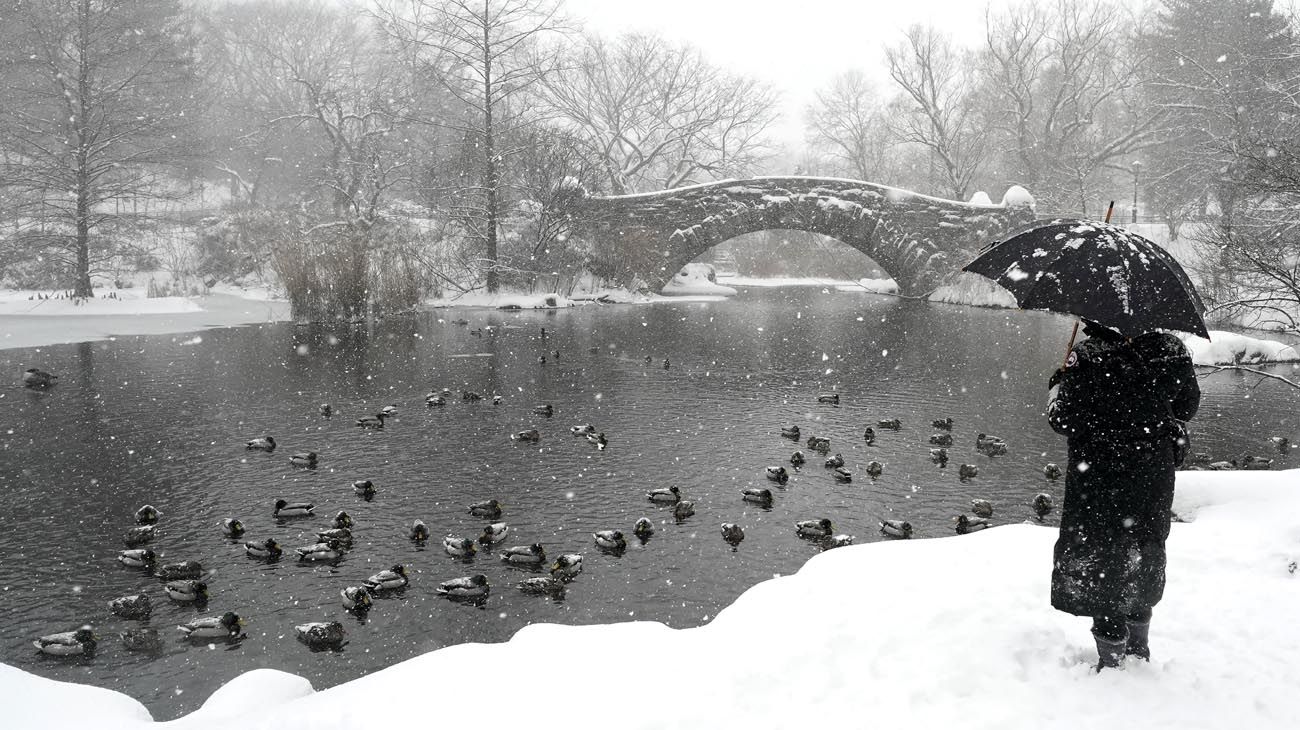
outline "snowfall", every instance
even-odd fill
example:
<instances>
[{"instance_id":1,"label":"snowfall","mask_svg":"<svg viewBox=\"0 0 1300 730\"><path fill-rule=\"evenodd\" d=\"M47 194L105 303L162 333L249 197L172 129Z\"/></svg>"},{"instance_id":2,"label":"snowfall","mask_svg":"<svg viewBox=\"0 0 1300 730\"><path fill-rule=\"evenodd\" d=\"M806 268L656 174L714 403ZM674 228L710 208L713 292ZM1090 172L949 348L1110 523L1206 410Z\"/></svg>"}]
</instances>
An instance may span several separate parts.
<instances>
[{"instance_id":1,"label":"snowfall","mask_svg":"<svg viewBox=\"0 0 1300 730\"><path fill-rule=\"evenodd\" d=\"M535 728L759 728L900 726L1023 729L1140 727L1146 730L1204 728L1293 729L1300 726L1300 622L1300 521L1300 470L1269 472L1180 472L1174 509L1179 518L1168 541L1169 583L1150 630L1153 659L1098 673L1087 620L1051 610L1048 599L1054 529L1032 524L1009 524L965 536L868 544L832 550L812 558L798 573L758 583L704 626L677 631L652 621L577 627L543 624L526 627L505 644L457 644L332 688L316 691L302 677L256 668L217 690L197 712L168 723L155 725L143 705L115 691L52 681L0 664L6 728L227 728L279 730L409 726Z\"/></svg>"}]
</instances>

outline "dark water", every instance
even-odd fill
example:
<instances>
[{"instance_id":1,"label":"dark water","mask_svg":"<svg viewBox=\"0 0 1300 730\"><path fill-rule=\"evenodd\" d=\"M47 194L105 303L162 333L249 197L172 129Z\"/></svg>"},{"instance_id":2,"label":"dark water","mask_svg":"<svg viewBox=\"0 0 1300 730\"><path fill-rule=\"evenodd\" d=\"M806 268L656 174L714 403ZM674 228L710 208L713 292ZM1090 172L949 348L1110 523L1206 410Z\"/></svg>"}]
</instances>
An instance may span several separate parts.
<instances>
[{"instance_id":1,"label":"dark water","mask_svg":"<svg viewBox=\"0 0 1300 730\"><path fill-rule=\"evenodd\" d=\"M651 618L679 628L700 625L758 580L796 571L819 547L794 536L793 521L825 516L860 543L879 539L878 518L907 518L922 538L952 535L951 519L975 496L991 499L1000 524L1030 519L1029 500L1039 491L1062 494L1039 473L1044 462L1064 462L1064 442L1043 427L1044 381L1062 353L1066 321L1046 315L925 304L869 295L789 289L748 291L728 302L580 308L556 313L469 311L396 319L367 328L308 329L279 325L151 337L0 352L0 371L15 373L36 363L63 376L48 394L11 387L0 391L0 597L0 660L46 676L112 687L140 699L161 719L193 710L219 685L251 667L272 667L304 675L319 689L452 643L501 641L530 622L592 623ZM154 548L169 562L192 559L216 570L204 616L234 610L247 618L247 638L235 644L189 645L170 628L200 612L168 601L158 581L114 562L135 509L147 502L165 512ZM1268 452L1267 436L1298 434L1293 397L1276 384L1224 373L1203 379L1206 396L1195 429L1198 449L1224 456ZM549 553L582 552L587 569L560 600L523 595L512 584L532 574L482 553L468 565L441 552L442 534L475 535L487 521L468 516L464 506L493 496L505 502L510 546L541 541ZM217 526L223 517L241 517L251 539L273 537L287 547L306 544L339 508L357 519L355 548L335 566L253 562ZM777 430L789 424L830 438L856 477L839 485L815 458L781 490L771 511L741 502L741 488L766 485L763 466L785 463L794 447ZM142 590L155 600L151 625L164 631L169 645L159 658L126 653L115 633L134 624L109 615L107 600ZM412 585L396 596L379 600L364 622L342 611L338 590L398 561L412 568ZM103 640L93 659L40 658L29 644L33 636L92 623ZM313 653L293 639L294 623L342 619L350 635L343 651ZM592 530L630 527L643 514L657 523L655 537L614 557L593 548ZM484 572L494 588L484 605L457 604L435 596L438 581ZM697 504L697 515L680 524L644 498L646 489L676 484ZM928 460L929 421L946 415L957 420L951 464L940 470ZM503 404L451 402L443 408L425 408L423 394L443 386L504 395ZM270 514L275 498L315 501L319 518L277 523ZM393 402L401 411L381 433L360 431L352 420ZM976 432L1004 436L1011 453L992 461L973 452ZM863 427L888 416L902 418L904 429L864 446ZM602 452L568 432L586 421L609 434L610 448ZM424 550L407 541L404 530L417 517L428 523L435 537ZM741 522L748 538L734 551L718 536L721 521ZM308 448L321 453L317 471L291 469L287 454ZM243 451L243 441L267 433L281 442L274 455ZM371 503L355 497L350 482L369 477L380 490ZM534 426L543 434L539 444L511 443L507 434ZM979 478L963 485L955 472L962 461L980 465ZM884 474L873 482L861 468L872 458L884 463ZM840 407L816 404L818 392L841 392ZM316 414L319 402L332 402L339 415L327 420ZM555 405L554 419L531 415L539 402ZM469 331L486 324L496 328L481 338ZM438 317L470 319L468 328Z\"/></svg>"}]
</instances>

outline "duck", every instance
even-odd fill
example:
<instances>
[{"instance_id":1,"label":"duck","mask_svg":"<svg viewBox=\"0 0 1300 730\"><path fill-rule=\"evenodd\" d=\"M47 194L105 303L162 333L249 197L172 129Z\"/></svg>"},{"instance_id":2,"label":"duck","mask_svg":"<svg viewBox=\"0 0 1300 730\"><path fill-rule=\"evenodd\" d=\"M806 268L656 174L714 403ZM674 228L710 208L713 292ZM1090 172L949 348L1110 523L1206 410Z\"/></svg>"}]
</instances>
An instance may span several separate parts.
<instances>
[{"instance_id":1,"label":"duck","mask_svg":"<svg viewBox=\"0 0 1300 730\"><path fill-rule=\"evenodd\" d=\"M462 400L471 402L478 401L482 399L482 395L476 392L470 391L462 390Z\"/></svg>"},{"instance_id":2,"label":"duck","mask_svg":"<svg viewBox=\"0 0 1300 730\"><path fill-rule=\"evenodd\" d=\"M534 406L532 410L533 414L543 416L548 418L552 417L554 413L554 407L550 404L541 404Z\"/></svg>"},{"instance_id":3,"label":"duck","mask_svg":"<svg viewBox=\"0 0 1300 730\"><path fill-rule=\"evenodd\" d=\"M502 522L498 522L485 526L478 540L480 544L489 545L502 541L509 530L508 524Z\"/></svg>"},{"instance_id":4,"label":"duck","mask_svg":"<svg viewBox=\"0 0 1300 730\"><path fill-rule=\"evenodd\" d=\"M511 441L519 441L536 442L540 441L541 435L537 429L529 429L527 430L514 433L510 435Z\"/></svg>"},{"instance_id":5,"label":"duck","mask_svg":"<svg viewBox=\"0 0 1300 730\"><path fill-rule=\"evenodd\" d=\"M968 517L963 514L955 517L956 530L957 534L962 535L972 532L984 529L990 526L986 518L976 517Z\"/></svg>"},{"instance_id":6,"label":"duck","mask_svg":"<svg viewBox=\"0 0 1300 730\"><path fill-rule=\"evenodd\" d=\"M425 396L425 401L427 406L446 406L446 397L439 393L431 392Z\"/></svg>"},{"instance_id":7,"label":"duck","mask_svg":"<svg viewBox=\"0 0 1300 730\"><path fill-rule=\"evenodd\" d=\"M540 576L523 580L516 584L516 587L524 593L535 595L555 595L563 593L566 587L564 582L552 576Z\"/></svg>"},{"instance_id":8,"label":"duck","mask_svg":"<svg viewBox=\"0 0 1300 730\"><path fill-rule=\"evenodd\" d=\"M330 404L326 403L322 403L319 407L319 414L327 419L333 415L333 408Z\"/></svg>"},{"instance_id":9,"label":"duck","mask_svg":"<svg viewBox=\"0 0 1300 730\"><path fill-rule=\"evenodd\" d=\"M490 592L490 586L485 575L481 574L458 578L442 582L436 590L437 593L450 597L484 597Z\"/></svg>"},{"instance_id":10,"label":"duck","mask_svg":"<svg viewBox=\"0 0 1300 730\"><path fill-rule=\"evenodd\" d=\"M1275 447L1278 451L1285 454L1293 447L1291 441L1288 437L1274 436L1269 438L1269 440Z\"/></svg>"},{"instance_id":11,"label":"duck","mask_svg":"<svg viewBox=\"0 0 1300 730\"><path fill-rule=\"evenodd\" d=\"M242 632L245 621L235 613L229 611L219 616L201 617L175 627L188 639L215 638L231 638L238 637Z\"/></svg>"},{"instance_id":12,"label":"duck","mask_svg":"<svg viewBox=\"0 0 1300 730\"><path fill-rule=\"evenodd\" d=\"M1247 470L1267 470L1271 468L1274 460L1257 456L1247 455L1239 458L1235 462L1239 468Z\"/></svg>"},{"instance_id":13,"label":"duck","mask_svg":"<svg viewBox=\"0 0 1300 730\"><path fill-rule=\"evenodd\" d=\"M623 533L617 530L602 530L593 533L593 537L597 546L609 550L620 550L625 549L627 545Z\"/></svg>"},{"instance_id":14,"label":"duck","mask_svg":"<svg viewBox=\"0 0 1300 730\"><path fill-rule=\"evenodd\" d=\"M947 418L933 420L931 423L932 427L940 430L951 431L954 425L954 420L950 417L945 417Z\"/></svg>"},{"instance_id":15,"label":"duck","mask_svg":"<svg viewBox=\"0 0 1300 730\"><path fill-rule=\"evenodd\" d=\"M768 480L782 484L788 483L789 478L789 474L785 468L781 466L769 466L765 468L765 475Z\"/></svg>"},{"instance_id":16,"label":"duck","mask_svg":"<svg viewBox=\"0 0 1300 730\"><path fill-rule=\"evenodd\" d=\"M544 354L537 357L537 363L540 365L545 365L547 362L547 358Z\"/></svg>"},{"instance_id":17,"label":"duck","mask_svg":"<svg viewBox=\"0 0 1300 730\"><path fill-rule=\"evenodd\" d=\"M134 513L134 519L137 525L151 525L157 523L162 514L158 509L149 504L145 504Z\"/></svg>"},{"instance_id":18,"label":"duck","mask_svg":"<svg viewBox=\"0 0 1300 730\"><path fill-rule=\"evenodd\" d=\"M806 463L806 458L802 451L796 450L791 456L789 460L792 466L799 467Z\"/></svg>"},{"instance_id":19,"label":"duck","mask_svg":"<svg viewBox=\"0 0 1300 730\"><path fill-rule=\"evenodd\" d=\"M813 538L822 538L829 537L833 532L833 526L831 520L822 517L821 519L800 521L796 523L796 532L800 537Z\"/></svg>"},{"instance_id":20,"label":"duck","mask_svg":"<svg viewBox=\"0 0 1300 730\"><path fill-rule=\"evenodd\" d=\"M990 518L993 514L993 506L988 500L982 499L971 499L971 510L974 515L981 518Z\"/></svg>"},{"instance_id":21,"label":"duck","mask_svg":"<svg viewBox=\"0 0 1300 730\"><path fill-rule=\"evenodd\" d=\"M22 381L25 387L36 389L53 387L58 376L35 367L24 370Z\"/></svg>"},{"instance_id":22,"label":"duck","mask_svg":"<svg viewBox=\"0 0 1300 730\"><path fill-rule=\"evenodd\" d=\"M318 460L318 455L312 451L294 453L290 458L291 465L306 468L316 468Z\"/></svg>"},{"instance_id":23,"label":"duck","mask_svg":"<svg viewBox=\"0 0 1300 730\"><path fill-rule=\"evenodd\" d=\"M250 541L244 543L245 552L248 556L265 560L275 560L280 558L284 551L274 539L269 538L261 541Z\"/></svg>"},{"instance_id":24,"label":"duck","mask_svg":"<svg viewBox=\"0 0 1300 730\"><path fill-rule=\"evenodd\" d=\"M833 477L838 481L844 483L848 483L852 481L852 472L842 467L836 467L832 473Z\"/></svg>"},{"instance_id":25,"label":"duck","mask_svg":"<svg viewBox=\"0 0 1300 730\"><path fill-rule=\"evenodd\" d=\"M876 439L876 435L874 429L868 426L864 431L863 437L865 444L869 446L873 445Z\"/></svg>"},{"instance_id":26,"label":"duck","mask_svg":"<svg viewBox=\"0 0 1300 730\"><path fill-rule=\"evenodd\" d=\"M153 540L156 535L156 525L143 525L129 528L124 535L124 543L126 547L130 548L149 543Z\"/></svg>"},{"instance_id":27,"label":"duck","mask_svg":"<svg viewBox=\"0 0 1300 730\"><path fill-rule=\"evenodd\" d=\"M942 467L947 465L948 460L948 452L946 448L935 448L929 450L930 460Z\"/></svg>"},{"instance_id":28,"label":"duck","mask_svg":"<svg viewBox=\"0 0 1300 730\"><path fill-rule=\"evenodd\" d=\"M675 504L674 509L674 516L676 520L683 520L695 514L695 505L694 501L688 500L683 500Z\"/></svg>"},{"instance_id":29,"label":"duck","mask_svg":"<svg viewBox=\"0 0 1300 730\"><path fill-rule=\"evenodd\" d=\"M147 549L131 549L120 551L116 559L126 567L152 569L155 563L157 557L153 550Z\"/></svg>"},{"instance_id":30,"label":"duck","mask_svg":"<svg viewBox=\"0 0 1300 730\"><path fill-rule=\"evenodd\" d=\"M471 557L476 552L477 548L473 540L449 535L443 538L443 547L445 552L449 555L460 558Z\"/></svg>"},{"instance_id":31,"label":"duck","mask_svg":"<svg viewBox=\"0 0 1300 730\"><path fill-rule=\"evenodd\" d=\"M241 520L234 518L225 518L221 523L223 533L226 537L233 538L239 538L244 534L245 528Z\"/></svg>"},{"instance_id":32,"label":"duck","mask_svg":"<svg viewBox=\"0 0 1300 730\"><path fill-rule=\"evenodd\" d=\"M539 565L545 562L545 552L542 545L535 543L527 546L518 546L507 548L501 552L500 559L504 562L521 565Z\"/></svg>"},{"instance_id":33,"label":"duck","mask_svg":"<svg viewBox=\"0 0 1300 730\"><path fill-rule=\"evenodd\" d=\"M829 452L831 445L830 439L822 437L812 436L807 441L807 447L820 453L824 454Z\"/></svg>"},{"instance_id":34,"label":"duck","mask_svg":"<svg viewBox=\"0 0 1300 730\"><path fill-rule=\"evenodd\" d=\"M1046 493L1039 493L1032 499L1032 507L1036 515L1041 519L1051 512L1054 506L1052 496Z\"/></svg>"},{"instance_id":35,"label":"duck","mask_svg":"<svg viewBox=\"0 0 1300 730\"><path fill-rule=\"evenodd\" d=\"M499 405L503 403L503 396L495 393L492 397L492 404L495 406Z\"/></svg>"},{"instance_id":36,"label":"duck","mask_svg":"<svg viewBox=\"0 0 1300 730\"><path fill-rule=\"evenodd\" d=\"M1231 470L1237 468L1237 465L1235 461L1217 461L1209 463L1205 468L1209 470Z\"/></svg>"},{"instance_id":37,"label":"duck","mask_svg":"<svg viewBox=\"0 0 1300 730\"><path fill-rule=\"evenodd\" d=\"M382 407L377 415L380 415L386 418L397 416L398 408L396 404L391 404Z\"/></svg>"},{"instance_id":38,"label":"duck","mask_svg":"<svg viewBox=\"0 0 1300 730\"><path fill-rule=\"evenodd\" d=\"M897 418L890 419L885 419L877 421L877 427L888 430L901 430L901 420Z\"/></svg>"},{"instance_id":39,"label":"duck","mask_svg":"<svg viewBox=\"0 0 1300 730\"><path fill-rule=\"evenodd\" d=\"M824 466L831 469L844 466L845 462L844 457L838 453L832 457L825 459Z\"/></svg>"},{"instance_id":40,"label":"duck","mask_svg":"<svg viewBox=\"0 0 1300 730\"><path fill-rule=\"evenodd\" d=\"M874 479L880 476L883 472L883 464L874 460L867 463L864 469L868 475Z\"/></svg>"},{"instance_id":41,"label":"duck","mask_svg":"<svg viewBox=\"0 0 1300 730\"><path fill-rule=\"evenodd\" d=\"M788 438L798 441L801 437L801 431L799 426L795 425L795 426L781 428L781 437Z\"/></svg>"},{"instance_id":42,"label":"duck","mask_svg":"<svg viewBox=\"0 0 1300 730\"><path fill-rule=\"evenodd\" d=\"M193 579L171 581L164 584L164 589L170 599L177 602L188 603L205 601L208 597L207 585L202 581Z\"/></svg>"},{"instance_id":43,"label":"duck","mask_svg":"<svg viewBox=\"0 0 1300 730\"><path fill-rule=\"evenodd\" d=\"M766 488L747 488L742 491L742 497L743 501L770 507L773 502L773 495L771 490Z\"/></svg>"},{"instance_id":44,"label":"duck","mask_svg":"<svg viewBox=\"0 0 1300 730\"><path fill-rule=\"evenodd\" d=\"M820 394L817 398L817 402L820 404L830 404L839 405L840 401L840 396L836 393L832 393L828 394Z\"/></svg>"},{"instance_id":45,"label":"duck","mask_svg":"<svg viewBox=\"0 0 1300 730\"><path fill-rule=\"evenodd\" d=\"M745 535L743 529L737 523L721 523L721 533L723 540L734 547L744 540Z\"/></svg>"},{"instance_id":46,"label":"duck","mask_svg":"<svg viewBox=\"0 0 1300 730\"><path fill-rule=\"evenodd\" d=\"M999 438L987 436L981 433L977 437L977 451L991 457L1006 455L1008 449L1007 444Z\"/></svg>"},{"instance_id":47,"label":"duck","mask_svg":"<svg viewBox=\"0 0 1300 730\"><path fill-rule=\"evenodd\" d=\"M331 562L343 557L343 544L337 540L328 540L301 547L294 548L300 562Z\"/></svg>"},{"instance_id":48,"label":"duck","mask_svg":"<svg viewBox=\"0 0 1300 730\"><path fill-rule=\"evenodd\" d=\"M633 529L633 534L641 540L645 540L654 534L655 531L652 523L647 517L641 517L636 520Z\"/></svg>"},{"instance_id":49,"label":"duck","mask_svg":"<svg viewBox=\"0 0 1300 730\"><path fill-rule=\"evenodd\" d=\"M155 576L165 581L188 580L198 580L203 576L204 572L202 565L198 561L189 560L158 566Z\"/></svg>"},{"instance_id":50,"label":"duck","mask_svg":"<svg viewBox=\"0 0 1300 730\"><path fill-rule=\"evenodd\" d=\"M290 503L283 499L278 499L274 505L273 516L276 518L299 517L312 515L314 511L314 504L300 502Z\"/></svg>"},{"instance_id":51,"label":"duck","mask_svg":"<svg viewBox=\"0 0 1300 730\"><path fill-rule=\"evenodd\" d=\"M165 644L163 639L157 629L151 628L137 628L126 630L119 633L124 650L131 652L139 652L151 654L156 654L163 651Z\"/></svg>"},{"instance_id":52,"label":"duck","mask_svg":"<svg viewBox=\"0 0 1300 730\"><path fill-rule=\"evenodd\" d=\"M881 532L888 536L903 539L911 539L913 532L913 527L910 522L904 520L890 519L880 521L880 526Z\"/></svg>"},{"instance_id":53,"label":"duck","mask_svg":"<svg viewBox=\"0 0 1300 730\"><path fill-rule=\"evenodd\" d=\"M1060 466L1054 463L1048 463L1043 468L1043 473L1046 479L1051 480L1057 480L1063 475L1063 471Z\"/></svg>"},{"instance_id":54,"label":"duck","mask_svg":"<svg viewBox=\"0 0 1300 730\"><path fill-rule=\"evenodd\" d=\"M377 491L371 480L365 479L352 482L354 493L366 499L370 499L374 497Z\"/></svg>"},{"instance_id":55,"label":"duck","mask_svg":"<svg viewBox=\"0 0 1300 730\"><path fill-rule=\"evenodd\" d=\"M297 639L311 648L315 649L334 648L340 646L344 641L346 633L342 624L337 621L326 621L324 622L312 622L296 625L294 627Z\"/></svg>"},{"instance_id":56,"label":"duck","mask_svg":"<svg viewBox=\"0 0 1300 730\"><path fill-rule=\"evenodd\" d=\"M367 610L371 607L373 602L369 591L364 586L347 586L340 590L341 603L346 610L356 612L363 612Z\"/></svg>"},{"instance_id":57,"label":"duck","mask_svg":"<svg viewBox=\"0 0 1300 730\"><path fill-rule=\"evenodd\" d=\"M938 433L930 435L929 439L929 443L933 445L944 447L948 447L953 445L954 441L953 437L951 433Z\"/></svg>"},{"instance_id":58,"label":"duck","mask_svg":"<svg viewBox=\"0 0 1300 730\"><path fill-rule=\"evenodd\" d=\"M84 626L74 631L52 634L39 637L32 642L34 647L41 653L54 656L90 655L94 653L98 638L90 626Z\"/></svg>"},{"instance_id":59,"label":"duck","mask_svg":"<svg viewBox=\"0 0 1300 730\"><path fill-rule=\"evenodd\" d=\"M332 519L330 524L332 528L350 528L354 526L354 522L350 515L345 511L339 511Z\"/></svg>"},{"instance_id":60,"label":"duck","mask_svg":"<svg viewBox=\"0 0 1300 730\"><path fill-rule=\"evenodd\" d=\"M580 554L562 554L555 560L550 569L551 575L554 577L567 582L571 580L581 573L583 568L583 556Z\"/></svg>"},{"instance_id":61,"label":"duck","mask_svg":"<svg viewBox=\"0 0 1300 730\"><path fill-rule=\"evenodd\" d=\"M408 531L408 538L417 543L424 543L430 538L430 532L426 524L421 519L415 519Z\"/></svg>"},{"instance_id":62,"label":"duck","mask_svg":"<svg viewBox=\"0 0 1300 730\"><path fill-rule=\"evenodd\" d=\"M363 416L355 421L356 426L365 429L370 429L379 430L383 429L386 416L380 412L372 416Z\"/></svg>"},{"instance_id":63,"label":"duck","mask_svg":"<svg viewBox=\"0 0 1300 730\"><path fill-rule=\"evenodd\" d=\"M274 438L270 435L252 439L246 442L246 450L256 450L268 452L273 452L277 445Z\"/></svg>"},{"instance_id":64,"label":"duck","mask_svg":"<svg viewBox=\"0 0 1300 730\"><path fill-rule=\"evenodd\" d=\"M982 432L977 434L976 447L977 449L981 449L991 444L1000 443L1005 443L1004 439L996 436L992 436Z\"/></svg>"},{"instance_id":65,"label":"duck","mask_svg":"<svg viewBox=\"0 0 1300 730\"><path fill-rule=\"evenodd\" d=\"M678 503L681 499L680 488L676 486L670 486L670 487L654 489L646 493L647 500L658 503Z\"/></svg>"},{"instance_id":66,"label":"duck","mask_svg":"<svg viewBox=\"0 0 1300 730\"><path fill-rule=\"evenodd\" d=\"M663 362L663 369L667 370L670 369L671 365L670 360L669 358L665 358Z\"/></svg>"},{"instance_id":67,"label":"duck","mask_svg":"<svg viewBox=\"0 0 1300 730\"><path fill-rule=\"evenodd\" d=\"M839 534L828 537L822 545L823 550L827 550L852 545L856 539L854 536L846 534Z\"/></svg>"},{"instance_id":68,"label":"duck","mask_svg":"<svg viewBox=\"0 0 1300 730\"><path fill-rule=\"evenodd\" d=\"M109 606L112 613L126 619L144 619L150 617L152 610L151 602L147 594L133 594L119 597L111 600Z\"/></svg>"},{"instance_id":69,"label":"duck","mask_svg":"<svg viewBox=\"0 0 1300 730\"><path fill-rule=\"evenodd\" d=\"M575 436L585 436L596 433L596 430L594 426L588 423L586 424L577 425L570 427L571 434Z\"/></svg>"},{"instance_id":70,"label":"duck","mask_svg":"<svg viewBox=\"0 0 1300 730\"><path fill-rule=\"evenodd\" d=\"M979 470L978 466L973 464L961 464L959 467L959 479L963 480L963 481L975 478L978 474Z\"/></svg>"},{"instance_id":71,"label":"duck","mask_svg":"<svg viewBox=\"0 0 1300 730\"><path fill-rule=\"evenodd\" d=\"M587 441L595 445L597 449L603 451L607 446L608 442L605 434L602 432L595 435L587 434Z\"/></svg>"},{"instance_id":72,"label":"duck","mask_svg":"<svg viewBox=\"0 0 1300 730\"><path fill-rule=\"evenodd\" d=\"M409 582L406 566L399 564L395 564L390 568L372 575L363 582L364 586L372 592L395 590L406 587Z\"/></svg>"},{"instance_id":73,"label":"duck","mask_svg":"<svg viewBox=\"0 0 1300 730\"><path fill-rule=\"evenodd\" d=\"M339 542L343 545L351 545L353 541L353 535L350 528L344 527L335 528L331 527L317 532L318 541L323 542L334 540Z\"/></svg>"},{"instance_id":74,"label":"duck","mask_svg":"<svg viewBox=\"0 0 1300 730\"><path fill-rule=\"evenodd\" d=\"M468 511L470 515L495 519L500 517L502 513L502 505L497 499L489 499L489 500L478 502L469 506Z\"/></svg>"}]
</instances>

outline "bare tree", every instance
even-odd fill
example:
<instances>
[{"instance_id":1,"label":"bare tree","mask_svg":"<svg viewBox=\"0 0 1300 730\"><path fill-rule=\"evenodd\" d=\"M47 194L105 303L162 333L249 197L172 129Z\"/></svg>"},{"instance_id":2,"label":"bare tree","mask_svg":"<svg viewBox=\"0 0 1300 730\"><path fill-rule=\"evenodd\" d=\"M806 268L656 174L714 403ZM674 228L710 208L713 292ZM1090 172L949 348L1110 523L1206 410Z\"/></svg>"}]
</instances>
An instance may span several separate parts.
<instances>
[{"instance_id":1,"label":"bare tree","mask_svg":"<svg viewBox=\"0 0 1300 730\"><path fill-rule=\"evenodd\" d=\"M805 117L807 140L812 147L825 149L838 166L856 179L897 184L896 156L890 153L895 141L890 127L887 108L871 82L859 71L853 70L837 76L829 88L817 92L815 102L807 109Z\"/></svg>"},{"instance_id":2,"label":"bare tree","mask_svg":"<svg viewBox=\"0 0 1300 730\"><path fill-rule=\"evenodd\" d=\"M547 76L537 92L557 121L585 141L603 165L609 190L621 194L640 190L672 188L706 179L748 174L770 151L764 136L776 118L774 93L765 85L753 79L732 75L707 62L698 51L688 46L674 46L656 36L628 34L611 42L591 35L564 62L563 72Z\"/></svg>"}]
</instances>

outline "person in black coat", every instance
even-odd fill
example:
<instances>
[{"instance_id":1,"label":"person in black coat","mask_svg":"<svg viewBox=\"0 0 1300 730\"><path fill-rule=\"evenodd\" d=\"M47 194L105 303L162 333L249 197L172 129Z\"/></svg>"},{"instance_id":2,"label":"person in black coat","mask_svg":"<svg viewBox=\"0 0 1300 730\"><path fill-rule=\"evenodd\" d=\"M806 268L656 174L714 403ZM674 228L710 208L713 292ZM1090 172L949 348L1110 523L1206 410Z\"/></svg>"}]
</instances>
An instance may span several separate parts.
<instances>
[{"instance_id":1,"label":"person in black coat","mask_svg":"<svg viewBox=\"0 0 1300 730\"><path fill-rule=\"evenodd\" d=\"M1198 409L1200 393L1190 355L1181 341L1173 335L1155 332L1128 339L1099 324L1088 322L1083 332L1089 337L1070 350L1065 366L1051 377L1048 422L1055 431L1068 437L1069 465L1059 535L1054 551L1051 597L1053 607L1075 615L1092 617L1100 668L1119 666L1126 654L1149 660L1148 634L1151 610L1163 596L1166 562L1165 543L1170 527L1175 471L1188 447L1186 425Z\"/></svg>"}]
</instances>

